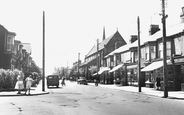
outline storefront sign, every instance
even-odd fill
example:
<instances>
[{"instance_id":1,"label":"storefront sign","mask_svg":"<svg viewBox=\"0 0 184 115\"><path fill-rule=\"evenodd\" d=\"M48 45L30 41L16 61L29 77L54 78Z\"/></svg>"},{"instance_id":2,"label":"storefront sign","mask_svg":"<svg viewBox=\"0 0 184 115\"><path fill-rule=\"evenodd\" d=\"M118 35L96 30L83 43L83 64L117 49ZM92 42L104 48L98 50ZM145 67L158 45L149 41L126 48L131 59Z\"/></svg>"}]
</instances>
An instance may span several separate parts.
<instances>
[{"instance_id":1,"label":"storefront sign","mask_svg":"<svg viewBox=\"0 0 184 115\"><path fill-rule=\"evenodd\" d=\"M182 63L183 62L184 64L184 58L177 58L179 59L174 59L174 63Z\"/></svg>"}]
</instances>

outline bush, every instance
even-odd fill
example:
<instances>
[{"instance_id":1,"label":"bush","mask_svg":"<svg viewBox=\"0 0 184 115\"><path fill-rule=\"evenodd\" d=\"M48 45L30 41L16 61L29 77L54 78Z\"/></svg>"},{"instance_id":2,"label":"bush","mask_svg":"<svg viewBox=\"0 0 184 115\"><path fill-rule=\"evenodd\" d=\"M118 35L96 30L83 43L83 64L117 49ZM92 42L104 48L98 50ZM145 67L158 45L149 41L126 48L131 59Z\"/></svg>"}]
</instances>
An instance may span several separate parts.
<instances>
[{"instance_id":1,"label":"bush","mask_svg":"<svg viewBox=\"0 0 184 115\"><path fill-rule=\"evenodd\" d=\"M8 70L0 69L0 89L7 89L14 88L17 80L17 77L20 71L16 69L14 71Z\"/></svg>"}]
</instances>

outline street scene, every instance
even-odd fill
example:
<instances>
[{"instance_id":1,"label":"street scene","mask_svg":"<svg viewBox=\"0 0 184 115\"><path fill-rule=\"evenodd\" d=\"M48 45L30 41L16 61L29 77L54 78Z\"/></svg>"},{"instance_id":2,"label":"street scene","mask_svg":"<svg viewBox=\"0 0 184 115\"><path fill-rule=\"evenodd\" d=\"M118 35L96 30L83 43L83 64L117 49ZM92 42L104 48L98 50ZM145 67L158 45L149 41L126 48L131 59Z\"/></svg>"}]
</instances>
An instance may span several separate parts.
<instances>
[{"instance_id":1,"label":"street scene","mask_svg":"<svg viewBox=\"0 0 184 115\"><path fill-rule=\"evenodd\" d=\"M119 89L122 87L116 86L117 88L110 86L105 86L101 85L97 86L93 83L88 83L88 85L80 85L75 82L66 81L66 86L59 86L59 88L55 87L46 88L46 90L50 94L40 94L43 92L37 92L38 95L26 96L25 95L19 96L2 96L1 94L0 111L1 115L16 115L20 114L25 115L33 115L31 114L38 115L133 115L135 114L140 115L144 114L153 115L179 115L183 114L183 108L184 104L183 100L184 98L176 99L169 99L161 98L158 93L154 95L146 94L132 91L136 90L130 87L128 91ZM32 89L31 92L35 92ZM40 88L36 90L41 90ZM137 91L137 86L136 88Z\"/></svg>"},{"instance_id":2,"label":"street scene","mask_svg":"<svg viewBox=\"0 0 184 115\"><path fill-rule=\"evenodd\" d=\"M0 21L0 115L136 115L182 115L184 104L184 6L184 0L115 0L69 0L65 1L57 0L52 1L48 0L17 0L7 0L1 2L0 12L1 16Z\"/></svg>"}]
</instances>

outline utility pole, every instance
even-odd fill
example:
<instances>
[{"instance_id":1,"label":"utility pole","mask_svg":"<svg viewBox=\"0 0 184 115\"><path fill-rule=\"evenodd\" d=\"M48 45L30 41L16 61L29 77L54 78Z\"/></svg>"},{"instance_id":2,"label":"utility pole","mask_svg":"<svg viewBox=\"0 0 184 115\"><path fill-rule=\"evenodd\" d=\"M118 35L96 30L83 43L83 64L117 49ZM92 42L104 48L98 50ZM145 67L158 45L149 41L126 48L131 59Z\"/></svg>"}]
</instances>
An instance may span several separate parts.
<instances>
[{"instance_id":1,"label":"utility pole","mask_svg":"<svg viewBox=\"0 0 184 115\"><path fill-rule=\"evenodd\" d=\"M138 87L139 87L138 91L141 92L141 78L140 67L141 69L140 63L141 59L140 61L141 56L140 49L140 24L139 15L137 18L138 32L138 69L137 67L138 71L137 69L138 79Z\"/></svg>"},{"instance_id":2,"label":"utility pole","mask_svg":"<svg viewBox=\"0 0 184 115\"><path fill-rule=\"evenodd\" d=\"M162 39L163 43L163 71L164 85L164 98L167 98L168 96L168 81L167 70L167 66L166 59L167 61L166 50L166 22L165 18L166 20L165 11L165 0L162 0L162 17L163 31L163 35Z\"/></svg>"},{"instance_id":3,"label":"utility pole","mask_svg":"<svg viewBox=\"0 0 184 115\"><path fill-rule=\"evenodd\" d=\"M96 81L98 79L98 75L99 67L99 58L98 54L99 50L99 39L97 39L97 76L96 74L97 78Z\"/></svg>"},{"instance_id":4,"label":"utility pole","mask_svg":"<svg viewBox=\"0 0 184 115\"><path fill-rule=\"evenodd\" d=\"M80 53L78 53L78 80L79 78L79 63L80 57Z\"/></svg>"},{"instance_id":5,"label":"utility pole","mask_svg":"<svg viewBox=\"0 0 184 115\"><path fill-rule=\"evenodd\" d=\"M45 91L45 13L43 10L43 67L42 80L42 91Z\"/></svg>"}]
</instances>

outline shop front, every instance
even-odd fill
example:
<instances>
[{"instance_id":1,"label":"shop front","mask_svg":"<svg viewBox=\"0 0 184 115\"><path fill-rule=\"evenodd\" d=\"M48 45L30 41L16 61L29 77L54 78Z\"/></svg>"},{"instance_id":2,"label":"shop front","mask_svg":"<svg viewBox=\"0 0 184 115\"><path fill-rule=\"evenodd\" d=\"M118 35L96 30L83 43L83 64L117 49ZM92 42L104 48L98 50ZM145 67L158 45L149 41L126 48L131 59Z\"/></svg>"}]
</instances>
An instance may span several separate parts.
<instances>
[{"instance_id":1,"label":"shop front","mask_svg":"<svg viewBox=\"0 0 184 115\"><path fill-rule=\"evenodd\" d=\"M184 79L183 75L184 71L184 67L183 67L182 63L178 63L176 62L172 63L174 62L170 60L167 60L167 74L168 80L167 87L168 85L168 90L181 90L181 85L182 81L184 84ZM163 61L161 60L162 61L157 61L153 62L141 70L143 72L145 72L145 76L146 82L145 81L146 87L154 88L158 88L156 86L156 78L158 77L160 78L161 90L164 90L164 85L163 68Z\"/></svg>"}]
</instances>

